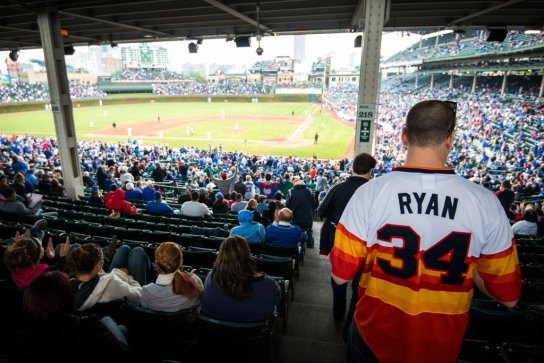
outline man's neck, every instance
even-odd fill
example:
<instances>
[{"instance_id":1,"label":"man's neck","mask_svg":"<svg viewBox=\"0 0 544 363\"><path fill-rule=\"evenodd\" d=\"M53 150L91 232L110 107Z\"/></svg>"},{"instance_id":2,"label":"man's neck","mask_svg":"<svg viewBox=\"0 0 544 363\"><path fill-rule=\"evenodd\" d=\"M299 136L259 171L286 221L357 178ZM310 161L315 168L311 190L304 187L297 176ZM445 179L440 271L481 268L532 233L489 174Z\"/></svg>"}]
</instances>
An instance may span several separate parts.
<instances>
[{"instance_id":1,"label":"man's neck","mask_svg":"<svg viewBox=\"0 0 544 363\"><path fill-rule=\"evenodd\" d=\"M408 151L404 166L407 167L412 167L435 168L445 168L445 158L441 157L436 151L430 148L421 148L413 147Z\"/></svg>"},{"instance_id":2,"label":"man's neck","mask_svg":"<svg viewBox=\"0 0 544 363\"><path fill-rule=\"evenodd\" d=\"M371 175L370 171L369 173L363 174L353 174L352 177L356 177L365 179L369 180L371 176Z\"/></svg>"}]
</instances>

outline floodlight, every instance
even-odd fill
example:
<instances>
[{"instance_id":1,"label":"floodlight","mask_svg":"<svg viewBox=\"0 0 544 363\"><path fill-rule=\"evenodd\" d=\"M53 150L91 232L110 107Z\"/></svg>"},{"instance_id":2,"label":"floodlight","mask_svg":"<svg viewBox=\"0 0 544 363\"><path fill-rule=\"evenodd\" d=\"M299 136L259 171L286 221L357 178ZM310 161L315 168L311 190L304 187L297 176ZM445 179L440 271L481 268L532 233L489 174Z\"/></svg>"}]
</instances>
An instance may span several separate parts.
<instances>
[{"instance_id":1,"label":"floodlight","mask_svg":"<svg viewBox=\"0 0 544 363\"><path fill-rule=\"evenodd\" d=\"M197 43L192 42L188 44L188 47L189 53L197 53L198 49L198 47Z\"/></svg>"},{"instance_id":2,"label":"floodlight","mask_svg":"<svg viewBox=\"0 0 544 363\"><path fill-rule=\"evenodd\" d=\"M18 49L14 49L10 51L9 56L10 60L14 61L15 63L18 59L19 53L18 55L19 50Z\"/></svg>"}]
</instances>

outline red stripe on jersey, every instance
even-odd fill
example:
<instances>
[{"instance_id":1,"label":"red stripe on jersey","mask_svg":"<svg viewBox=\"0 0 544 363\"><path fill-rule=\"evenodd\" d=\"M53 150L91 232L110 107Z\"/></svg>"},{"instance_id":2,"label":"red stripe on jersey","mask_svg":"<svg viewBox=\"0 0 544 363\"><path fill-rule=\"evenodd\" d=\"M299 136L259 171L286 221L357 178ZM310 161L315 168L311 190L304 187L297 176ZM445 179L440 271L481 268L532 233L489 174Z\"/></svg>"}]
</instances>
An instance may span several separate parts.
<instances>
[{"instance_id":1,"label":"red stripe on jersey","mask_svg":"<svg viewBox=\"0 0 544 363\"><path fill-rule=\"evenodd\" d=\"M509 255L513 253L515 246L515 242L513 239L512 244L508 249L497 253L491 254L480 254L480 258L491 259L495 259L504 257Z\"/></svg>"},{"instance_id":2,"label":"red stripe on jersey","mask_svg":"<svg viewBox=\"0 0 544 363\"><path fill-rule=\"evenodd\" d=\"M515 272L499 276L487 274L479 272L480 277L484 280L485 287L492 296L497 300L501 302L510 302L519 300L521 292L521 276L520 267L518 263Z\"/></svg>"},{"instance_id":3,"label":"red stripe on jersey","mask_svg":"<svg viewBox=\"0 0 544 363\"><path fill-rule=\"evenodd\" d=\"M358 330L365 342L381 363L433 363L437 362L444 363L455 362L459 351L466 328L468 319L468 313L456 314L448 314L426 313L415 315L406 314L397 308L378 299L365 295L358 302L355 314Z\"/></svg>"}]
</instances>

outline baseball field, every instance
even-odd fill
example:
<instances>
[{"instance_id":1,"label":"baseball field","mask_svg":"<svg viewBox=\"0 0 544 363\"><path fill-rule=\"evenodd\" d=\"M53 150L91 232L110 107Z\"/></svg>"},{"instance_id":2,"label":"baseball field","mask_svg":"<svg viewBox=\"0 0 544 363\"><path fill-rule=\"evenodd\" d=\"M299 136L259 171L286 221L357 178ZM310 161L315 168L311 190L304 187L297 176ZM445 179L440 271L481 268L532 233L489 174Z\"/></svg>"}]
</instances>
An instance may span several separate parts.
<instances>
[{"instance_id":1,"label":"baseball field","mask_svg":"<svg viewBox=\"0 0 544 363\"><path fill-rule=\"evenodd\" d=\"M330 112L321 110L320 105L315 103L275 102L264 103L194 102L160 102L160 98L154 98L141 103L108 105L107 98L100 107L96 100L96 106L80 107L77 101L73 102L75 122L78 140L123 141L141 139L144 145L162 144L175 147L184 146L208 147L211 143L215 148L221 145L227 150L235 150L262 155L293 156L310 157L315 154L320 158L340 158L349 154L353 148L354 131L352 126L338 119ZM0 114L0 134L27 134L37 136L55 136L52 111L43 109L38 111L16 112ZM314 143L316 132L319 140Z\"/></svg>"}]
</instances>

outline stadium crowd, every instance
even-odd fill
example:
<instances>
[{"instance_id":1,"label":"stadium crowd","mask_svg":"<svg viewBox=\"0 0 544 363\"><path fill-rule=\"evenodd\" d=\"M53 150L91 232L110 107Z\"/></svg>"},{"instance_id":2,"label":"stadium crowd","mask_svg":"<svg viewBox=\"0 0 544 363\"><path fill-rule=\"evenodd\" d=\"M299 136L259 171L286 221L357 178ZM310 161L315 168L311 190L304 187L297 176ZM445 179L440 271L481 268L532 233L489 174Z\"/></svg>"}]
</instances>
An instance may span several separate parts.
<instances>
[{"instance_id":1,"label":"stadium crowd","mask_svg":"<svg viewBox=\"0 0 544 363\"><path fill-rule=\"evenodd\" d=\"M261 84L253 84L244 82L224 81L220 81L216 83L204 83L193 81L189 82L177 82L155 83L153 85L153 93L159 95L267 95L271 93L273 89L273 85L269 82L264 82Z\"/></svg>"},{"instance_id":2,"label":"stadium crowd","mask_svg":"<svg viewBox=\"0 0 544 363\"><path fill-rule=\"evenodd\" d=\"M118 74L112 77L112 81L147 81L170 80L182 80L183 78L180 74L168 70L163 68L126 68Z\"/></svg>"},{"instance_id":3,"label":"stadium crowd","mask_svg":"<svg viewBox=\"0 0 544 363\"><path fill-rule=\"evenodd\" d=\"M0 86L0 103L15 102L22 102L43 101L49 99L49 89L47 83L17 83L9 85ZM70 90L70 96L74 98L95 98L108 96L107 94L99 89L95 83L83 82L73 80L69 82Z\"/></svg>"}]
</instances>

